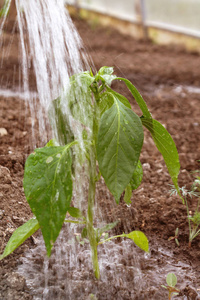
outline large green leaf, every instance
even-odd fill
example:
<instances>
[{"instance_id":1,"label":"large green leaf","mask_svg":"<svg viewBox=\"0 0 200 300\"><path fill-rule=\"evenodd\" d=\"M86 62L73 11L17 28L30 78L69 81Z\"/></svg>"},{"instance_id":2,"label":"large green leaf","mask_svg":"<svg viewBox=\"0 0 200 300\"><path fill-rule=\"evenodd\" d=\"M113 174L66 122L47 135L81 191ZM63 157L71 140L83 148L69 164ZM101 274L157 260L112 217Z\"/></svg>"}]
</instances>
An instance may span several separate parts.
<instances>
[{"instance_id":1,"label":"large green leaf","mask_svg":"<svg viewBox=\"0 0 200 300\"><path fill-rule=\"evenodd\" d=\"M124 236L132 240L133 240L133 241L138 247L146 252L150 251L149 250L149 247L148 240L146 236L143 232L139 231L134 231L128 234L124 234Z\"/></svg>"},{"instance_id":2,"label":"large green leaf","mask_svg":"<svg viewBox=\"0 0 200 300\"><path fill-rule=\"evenodd\" d=\"M139 158L143 142L143 128L139 117L134 112L119 101L116 96L113 95L114 103L110 109L109 109L101 116L99 129L97 143L97 157L101 173L109 189L114 196L117 203L119 203L120 196L130 181Z\"/></svg>"},{"instance_id":3,"label":"large green leaf","mask_svg":"<svg viewBox=\"0 0 200 300\"><path fill-rule=\"evenodd\" d=\"M65 146L51 147L47 147L36 149L34 153L29 156L25 164L24 185L24 189L27 200L40 225L44 239L48 255L51 255L51 249L58 236L65 218L66 213L71 201L72 193L72 188L71 167L72 161L70 151L70 147L76 142L74 142Z\"/></svg>"},{"instance_id":4,"label":"large green leaf","mask_svg":"<svg viewBox=\"0 0 200 300\"><path fill-rule=\"evenodd\" d=\"M126 85L132 94L139 106L145 117L151 119L151 115L145 102L140 94L134 85L128 80L124 78L119 77L115 78L121 81L125 82Z\"/></svg>"},{"instance_id":5,"label":"large green leaf","mask_svg":"<svg viewBox=\"0 0 200 300\"><path fill-rule=\"evenodd\" d=\"M179 158L176 146L171 136L164 126L162 125L157 121L153 119L149 119L142 117L141 119L143 124L150 132L157 148L161 153L163 157L175 187L179 192L178 182L179 181L177 181L180 168Z\"/></svg>"},{"instance_id":6,"label":"large green leaf","mask_svg":"<svg viewBox=\"0 0 200 300\"><path fill-rule=\"evenodd\" d=\"M15 230L8 242L5 249L3 253L0 257L0 261L1 260L10 254L18 247L28 238L40 228L40 226L37 219L31 219Z\"/></svg>"}]
</instances>

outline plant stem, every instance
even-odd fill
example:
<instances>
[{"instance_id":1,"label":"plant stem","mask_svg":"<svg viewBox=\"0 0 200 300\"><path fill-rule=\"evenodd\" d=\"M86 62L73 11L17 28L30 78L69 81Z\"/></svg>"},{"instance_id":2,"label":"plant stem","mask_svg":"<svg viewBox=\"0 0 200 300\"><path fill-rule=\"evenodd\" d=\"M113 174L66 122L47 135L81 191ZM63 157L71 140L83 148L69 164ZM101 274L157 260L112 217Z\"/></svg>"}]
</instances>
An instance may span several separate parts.
<instances>
[{"instance_id":1,"label":"plant stem","mask_svg":"<svg viewBox=\"0 0 200 300\"><path fill-rule=\"evenodd\" d=\"M189 217L189 211L187 199L185 196L185 201L187 212L188 219L189 229L189 249L191 246L191 241L192 243L191 234L191 225Z\"/></svg>"},{"instance_id":2,"label":"plant stem","mask_svg":"<svg viewBox=\"0 0 200 300\"><path fill-rule=\"evenodd\" d=\"M98 258L97 248L96 233L93 226L93 216L94 204L96 187L96 183L95 179L96 175L96 159L94 145L91 150L90 157L90 166L89 164L90 172L89 188L88 195L88 203L87 224L87 230L88 238L89 240L92 253L92 260L94 273L96 278L99 279L100 275L99 269Z\"/></svg>"},{"instance_id":3,"label":"plant stem","mask_svg":"<svg viewBox=\"0 0 200 300\"><path fill-rule=\"evenodd\" d=\"M98 128L97 105L95 100L94 106L93 117L93 129L92 140L92 144L90 148L89 167L89 181L88 202L87 223L87 232L92 254L92 260L94 273L96 278L99 279L100 277L99 265L98 260L98 256L97 247L98 245L96 237L96 232L93 225L93 220L94 206L96 187L96 180L97 176L96 165L96 140L98 129ZM96 101L96 97L95 95L95 99Z\"/></svg>"}]
</instances>

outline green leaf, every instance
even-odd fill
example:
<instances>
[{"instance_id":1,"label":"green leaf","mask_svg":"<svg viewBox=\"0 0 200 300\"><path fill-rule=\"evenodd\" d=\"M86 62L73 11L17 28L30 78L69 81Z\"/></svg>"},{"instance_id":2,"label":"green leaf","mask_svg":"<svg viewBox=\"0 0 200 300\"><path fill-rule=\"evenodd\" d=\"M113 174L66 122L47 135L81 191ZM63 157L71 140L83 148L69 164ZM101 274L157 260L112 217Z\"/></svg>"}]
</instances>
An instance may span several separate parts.
<instances>
[{"instance_id":1,"label":"green leaf","mask_svg":"<svg viewBox=\"0 0 200 300\"><path fill-rule=\"evenodd\" d=\"M29 156L25 164L24 185L24 189L27 200L40 225L47 251L48 256L50 256L52 247L58 236L65 218L66 212L70 205L72 194L72 188L71 167L72 161L70 151L70 147L77 142L74 142L65 146L53 147L47 147L36 149L34 153Z\"/></svg>"},{"instance_id":2,"label":"green leaf","mask_svg":"<svg viewBox=\"0 0 200 300\"><path fill-rule=\"evenodd\" d=\"M98 77L98 81L100 79L102 82L103 83L108 85L109 87L111 85L112 81L116 79L116 76L114 75L109 75L105 74L107 75L99 75Z\"/></svg>"},{"instance_id":3,"label":"green leaf","mask_svg":"<svg viewBox=\"0 0 200 300\"><path fill-rule=\"evenodd\" d=\"M72 216L74 218L78 218L76 219L80 218L83 218L83 216L81 212L78 208L72 207L68 207L68 209L67 210L71 217Z\"/></svg>"},{"instance_id":4,"label":"green leaf","mask_svg":"<svg viewBox=\"0 0 200 300\"><path fill-rule=\"evenodd\" d=\"M124 200L127 205L131 204L132 190L132 188L130 184L129 183L125 190Z\"/></svg>"},{"instance_id":5,"label":"green leaf","mask_svg":"<svg viewBox=\"0 0 200 300\"><path fill-rule=\"evenodd\" d=\"M18 247L28 238L37 231L40 227L40 226L37 219L31 219L15 230L8 242L5 249L3 253L0 257L0 261L1 260L10 254Z\"/></svg>"},{"instance_id":6,"label":"green leaf","mask_svg":"<svg viewBox=\"0 0 200 300\"><path fill-rule=\"evenodd\" d=\"M58 141L57 143L56 139L52 139L44 146L46 147L59 146Z\"/></svg>"},{"instance_id":7,"label":"green leaf","mask_svg":"<svg viewBox=\"0 0 200 300\"><path fill-rule=\"evenodd\" d=\"M114 103L110 109L109 109L101 116L99 129L97 143L97 155L100 171L110 191L114 196L117 203L119 203L120 196L121 194L129 183L131 179L138 162L143 142L143 128L140 119L132 110L128 108L119 101L116 96L113 95Z\"/></svg>"},{"instance_id":8,"label":"green leaf","mask_svg":"<svg viewBox=\"0 0 200 300\"><path fill-rule=\"evenodd\" d=\"M173 273L168 273L166 279L166 283L167 281L168 286L173 287L175 287L177 283L177 278L175 274Z\"/></svg>"},{"instance_id":9,"label":"green leaf","mask_svg":"<svg viewBox=\"0 0 200 300\"><path fill-rule=\"evenodd\" d=\"M146 236L143 232L139 231L134 231L128 234L124 234L124 236L132 240L133 240L133 241L138 247L146 252L150 251L149 250L149 247L148 240Z\"/></svg>"},{"instance_id":10,"label":"green leaf","mask_svg":"<svg viewBox=\"0 0 200 300\"><path fill-rule=\"evenodd\" d=\"M101 237L104 232L109 231L115 227L118 223L118 221L115 221L115 222L107 224L101 228L97 228L96 231L97 229L97 243L98 243Z\"/></svg>"},{"instance_id":11,"label":"green leaf","mask_svg":"<svg viewBox=\"0 0 200 300\"><path fill-rule=\"evenodd\" d=\"M120 101L126 106L131 109L131 106L128 100L129 99L127 99L122 95L114 91L110 88L108 86L106 87L108 92L109 92L118 98L119 102Z\"/></svg>"},{"instance_id":12,"label":"green leaf","mask_svg":"<svg viewBox=\"0 0 200 300\"><path fill-rule=\"evenodd\" d=\"M100 68L98 72L99 75L112 75L114 71L114 69L115 68L111 67L104 66Z\"/></svg>"},{"instance_id":13,"label":"green leaf","mask_svg":"<svg viewBox=\"0 0 200 300\"><path fill-rule=\"evenodd\" d=\"M65 112L62 105L62 98L60 97L52 101L49 111L49 116L52 128L56 137L57 142L58 140L59 145L66 145L71 142L74 141L74 136L70 126L69 117Z\"/></svg>"},{"instance_id":14,"label":"green leaf","mask_svg":"<svg viewBox=\"0 0 200 300\"><path fill-rule=\"evenodd\" d=\"M152 117L151 118L151 113L150 113L146 104L142 97L134 85L128 80L124 78L118 77L115 79L125 82L126 85L132 94L138 104L140 108L143 113L144 117L151 119Z\"/></svg>"},{"instance_id":15,"label":"green leaf","mask_svg":"<svg viewBox=\"0 0 200 300\"><path fill-rule=\"evenodd\" d=\"M160 286L166 289L168 289L166 286L162 285Z\"/></svg>"},{"instance_id":16,"label":"green leaf","mask_svg":"<svg viewBox=\"0 0 200 300\"><path fill-rule=\"evenodd\" d=\"M92 93L90 87L90 85L91 81L87 79L90 77L91 78L89 74L85 77L83 73L82 76L74 75L73 77L73 81L71 80L68 88L65 94L64 101L68 103L69 109L70 112L73 118L80 123L90 128L92 127L92 117L93 119L92 110Z\"/></svg>"},{"instance_id":17,"label":"green leaf","mask_svg":"<svg viewBox=\"0 0 200 300\"><path fill-rule=\"evenodd\" d=\"M176 146L171 136L167 130L157 121L153 119L150 120L146 118L142 117L141 119L142 123L150 132L157 148L159 150L163 157L174 185L177 190L178 191L179 191L178 182L178 176L180 168L179 158Z\"/></svg>"},{"instance_id":18,"label":"green leaf","mask_svg":"<svg viewBox=\"0 0 200 300\"><path fill-rule=\"evenodd\" d=\"M102 117L102 114L112 106L114 102L112 95L109 93L104 93L101 97L100 104L99 102L100 113Z\"/></svg>"},{"instance_id":19,"label":"green leaf","mask_svg":"<svg viewBox=\"0 0 200 300\"><path fill-rule=\"evenodd\" d=\"M143 177L143 172L142 165L140 161L138 161L138 163L135 169L131 180L130 183L132 190L133 190L137 189L140 185Z\"/></svg>"},{"instance_id":20,"label":"green leaf","mask_svg":"<svg viewBox=\"0 0 200 300\"><path fill-rule=\"evenodd\" d=\"M114 71L113 67L109 67L105 66L101 68L100 69L99 71L95 77L96 81L102 80L100 81L103 81L101 82L110 86L113 80L117 78L116 77L115 75L112 75Z\"/></svg>"}]
</instances>

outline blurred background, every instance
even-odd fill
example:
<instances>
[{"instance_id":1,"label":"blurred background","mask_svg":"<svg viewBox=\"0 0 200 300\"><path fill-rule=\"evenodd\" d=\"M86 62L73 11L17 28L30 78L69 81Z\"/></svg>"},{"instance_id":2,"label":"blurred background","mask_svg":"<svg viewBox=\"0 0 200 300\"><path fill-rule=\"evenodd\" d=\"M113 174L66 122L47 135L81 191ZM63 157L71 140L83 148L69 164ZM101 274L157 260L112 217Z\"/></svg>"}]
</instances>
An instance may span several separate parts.
<instances>
[{"instance_id":1,"label":"blurred background","mask_svg":"<svg viewBox=\"0 0 200 300\"><path fill-rule=\"evenodd\" d=\"M79 12L81 16L87 19L92 19L105 25L112 26L124 33L129 34L137 38L141 38L150 39L156 43L167 44L172 43L179 44L183 44L190 50L200 50L200 0L130 0L108 0L66 0L66 2L71 9L76 8Z\"/></svg>"}]
</instances>

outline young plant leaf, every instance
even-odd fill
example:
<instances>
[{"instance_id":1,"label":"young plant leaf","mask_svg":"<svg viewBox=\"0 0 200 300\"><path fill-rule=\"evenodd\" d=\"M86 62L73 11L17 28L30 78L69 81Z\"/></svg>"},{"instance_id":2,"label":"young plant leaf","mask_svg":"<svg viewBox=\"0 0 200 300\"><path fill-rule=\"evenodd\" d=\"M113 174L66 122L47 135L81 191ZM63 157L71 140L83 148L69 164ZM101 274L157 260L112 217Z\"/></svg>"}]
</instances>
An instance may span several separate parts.
<instances>
[{"instance_id":1,"label":"young plant leaf","mask_svg":"<svg viewBox=\"0 0 200 300\"><path fill-rule=\"evenodd\" d=\"M131 180L130 183L132 190L133 190L137 189L140 185L143 177L143 172L142 165L140 161L138 161L138 163L135 169Z\"/></svg>"},{"instance_id":2,"label":"young plant leaf","mask_svg":"<svg viewBox=\"0 0 200 300\"><path fill-rule=\"evenodd\" d=\"M117 203L119 203L120 196L121 194L129 183L131 179L138 162L143 142L143 128L139 117L134 112L119 101L116 96L113 95L114 103L110 109L109 109L101 116L99 129L97 143L97 157L101 173L110 191L114 196Z\"/></svg>"},{"instance_id":3,"label":"young plant leaf","mask_svg":"<svg viewBox=\"0 0 200 300\"><path fill-rule=\"evenodd\" d=\"M139 106L144 116L145 117L151 119L151 114L148 109L146 104L142 97L134 85L128 80L124 78L118 77L115 79L125 82L126 85L132 94Z\"/></svg>"},{"instance_id":4,"label":"young plant leaf","mask_svg":"<svg viewBox=\"0 0 200 300\"><path fill-rule=\"evenodd\" d=\"M166 281L169 287L175 287L177 283L177 278L175 274L173 273L168 273L166 279Z\"/></svg>"},{"instance_id":5,"label":"young plant leaf","mask_svg":"<svg viewBox=\"0 0 200 300\"><path fill-rule=\"evenodd\" d=\"M125 190L124 201L127 205L130 205L131 204L132 190L131 184L129 183Z\"/></svg>"},{"instance_id":6,"label":"young plant leaf","mask_svg":"<svg viewBox=\"0 0 200 300\"><path fill-rule=\"evenodd\" d=\"M55 140L57 139L52 139L44 146L47 147L59 146L59 143Z\"/></svg>"},{"instance_id":7,"label":"young plant leaf","mask_svg":"<svg viewBox=\"0 0 200 300\"><path fill-rule=\"evenodd\" d=\"M128 234L124 234L124 236L132 240L133 240L133 241L138 247L146 252L150 251L149 250L149 247L148 240L146 236L143 232L139 231L134 231Z\"/></svg>"},{"instance_id":8,"label":"young plant leaf","mask_svg":"<svg viewBox=\"0 0 200 300\"><path fill-rule=\"evenodd\" d=\"M114 71L114 69L115 68L111 67L104 66L100 68L98 72L99 75L112 75Z\"/></svg>"},{"instance_id":9,"label":"young plant leaf","mask_svg":"<svg viewBox=\"0 0 200 300\"><path fill-rule=\"evenodd\" d=\"M10 254L18 247L28 238L37 231L40 227L40 226L37 219L31 219L15 230L8 242L5 249L3 253L0 257L0 261L1 260Z\"/></svg>"},{"instance_id":10,"label":"young plant leaf","mask_svg":"<svg viewBox=\"0 0 200 300\"><path fill-rule=\"evenodd\" d=\"M78 208L72 207L68 207L68 209L67 210L71 217L72 216L74 218L78 218L76 219L80 218L83 218L83 216L81 212Z\"/></svg>"},{"instance_id":11,"label":"young plant leaf","mask_svg":"<svg viewBox=\"0 0 200 300\"><path fill-rule=\"evenodd\" d=\"M74 142L65 146L53 147L47 147L36 149L34 153L29 156L26 162L25 166L24 183L23 181L24 187L25 195L30 206L40 225L47 251L48 256L50 256L52 247L58 236L65 218L66 212L70 205L72 194L72 188L71 167L72 161L70 151L70 147L77 142Z\"/></svg>"},{"instance_id":12,"label":"young plant leaf","mask_svg":"<svg viewBox=\"0 0 200 300\"><path fill-rule=\"evenodd\" d=\"M174 185L177 191L179 191L178 182L178 176L180 168L179 158L176 146L171 136L167 130L157 121L153 119L149 119L142 117L141 119L142 123L150 132L157 148L159 150L163 157Z\"/></svg>"},{"instance_id":13,"label":"young plant leaf","mask_svg":"<svg viewBox=\"0 0 200 300\"><path fill-rule=\"evenodd\" d=\"M114 91L110 88L107 86L106 87L108 92L112 94L117 97L118 100L120 101L126 106L131 109L131 107L130 103L127 98L120 94Z\"/></svg>"}]
</instances>

